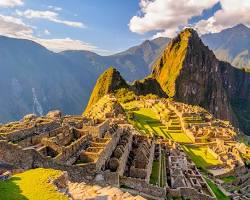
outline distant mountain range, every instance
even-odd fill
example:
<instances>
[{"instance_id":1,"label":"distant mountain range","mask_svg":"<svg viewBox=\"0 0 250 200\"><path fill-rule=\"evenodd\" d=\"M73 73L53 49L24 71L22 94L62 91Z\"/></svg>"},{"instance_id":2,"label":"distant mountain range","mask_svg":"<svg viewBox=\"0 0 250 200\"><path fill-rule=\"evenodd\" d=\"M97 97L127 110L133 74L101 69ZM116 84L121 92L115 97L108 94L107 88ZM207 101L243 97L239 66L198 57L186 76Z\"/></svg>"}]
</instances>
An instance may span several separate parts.
<instances>
[{"instance_id":1,"label":"distant mountain range","mask_svg":"<svg viewBox=\"0 0 250 200\"><path fill-rule=\"evenodd\" d=\"M250 68L250 28L242 24L240 24L232 28L226 29L222 31L219 33L207 34L202 36L202 39L205 44L209 46L209 48L213 50L216 56L219 60L221 60L229 62L234 66L240 68Z\"/></svg>"},{"instance_id":2,"label":"distant mountain range","mask_svg":"<svg viewBox=\"0 0 250 200\"><path fill-rule=\"evenodd\" d=\"M55 53L48 50L42 46L32 41L5 37L0 38L0 87L1 94L0 101L0 124L12 120L18 120L28 113L34 113L38 115L42 115L52 109L60 109L66 114L81 114L89 98L92 89L98 76L110 66L116 66L127 81L131 81L145 77L151 71L149 67L165 46L168 40L167 38L160 38L150 41L144 41L141 45L133 47L121 53L110 56L101 56L92 52L84 51L66 51L59 53Z\"/></svg>"},{"instance_id":3,"label":"distant mountain range","mask_svg":"<svg viewBox=\"0 0 250 200\"><path fill-rule=\"evenodd\" d=\"M66 114L80 114L86 105L97 78L102 73L111 66L115 67L127 81L131 82L145 77L152 71L151 67L165 47L169 40L168 38L159 38L152 40L148 40L139 45L117 54L109 56L101 56L92 52L86 51L66 51L59 53L55 53L32 41L5 37L0 38L0 87L1 91L0 106L0 124L12 120L17 120L29 113L43 114L53 109L60 109ZM215 51L217 58L222 52L226 52L231 56L226 56L230 62L240 67L249 62L249 55L250 41L249 37L250 29L243 25L239 25L216 34L210 34L202 36L202 40L212 49Z\"/></svg>"}]
</instances>

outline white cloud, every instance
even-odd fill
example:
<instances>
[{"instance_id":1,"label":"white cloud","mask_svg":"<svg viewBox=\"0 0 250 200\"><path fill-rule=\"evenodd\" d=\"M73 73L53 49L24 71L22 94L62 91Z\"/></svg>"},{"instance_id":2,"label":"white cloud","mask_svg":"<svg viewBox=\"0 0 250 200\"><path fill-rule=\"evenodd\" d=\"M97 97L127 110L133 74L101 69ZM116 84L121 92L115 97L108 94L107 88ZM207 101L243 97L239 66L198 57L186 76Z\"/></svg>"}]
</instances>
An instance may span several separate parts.
<instances>
[{"instance_id":1,"label":"white cloud","mask_svg":"<svg viewBox=\"0 0 250 200\"><path fill-rule=\"evenodd\" d=\"M19 37L27 37L31 35L32 35L33 31L32 27L31 27L27 25L20 19L10 16L0 15L0 33L1 35Z\"/></svg>"},{"instance_id":2,"label":"white cloud","mask_svg":"<svg viewBox=\"0 0 250 200\"><path fill-rule=\"evenodd\" d=\"M54 6L50 5L49 7L48 5L48 8L56 11L59 11L64 10L60 7Z\"/></svg>"},{"instance_id":3,"label":"white cloud","mask_svg":"<svg viewBox=\"0 0 250 200\"><path fill-rule=\"evenodd\" d=\"M83 42L83 41L78 40L74 40L70 38L63 38L61 39L36 39L36 41L44 46L45 46L49 49L51 49L56 52L58 52L66 50L83 50L96 51L100 50L99 48L95 46L88 43Z\"/></svg>"},{"instance_id":4,"label":"white cloud","mask_svg":"<svg viewBox=\"0 0 250 200\"><path fill-rule=\"evenodd\" d=\"M155 36L164 36L173 37L180 26L183 26L187 25L189 19L193 16L200 15L204 9L212 7L219 0L198 0L200 1L191 0L140 0L141 15L133 16L130 21L129 26L130 30L137 33L142 34L146 32L153 31L161 31Z\"/></svg>"},{"instance_id":5,"label":"white cloud","mask_svg":"<svg viewBox=\"0 0 250 200\"><path fill-rule=\"evenodd\" d=\"M57 23L63 24L68 26L80 28L84 28L85 26L82 22L78 22L72 21L62 20L58 18L58 13L51 11L45 11L33 10L29 9L23 12L21 11L16 11L17 15L20 16L30 19L43 19L51 21Z\"/></svg>"},{"instance_id":6,"label":"white cloud","mask_svg":"<svg viewBox=\"0 0 250 200\"><path fill-rule=\"evenodd\" d=\"M0 0L0 7L11 7L20 6L24 4L23 0Z\"/></svg>"},{"instance_id":7,"label":"white cloud","mask_svg":"<svg viewBox=\"0 0 250 200\"><path fill-rule=\"evenodd\" d=\"M96 52L105 55L110 54L111 52L99 48L89 43L84 42L80 40L77 40L69 38L64 38L44 39L34 35L34 31L33 30L37 28L25 24L21 19L11 16L0 15L0 35L17 38L26 39L34 41L38 43L55 52L57 52L67 50L87 50ZM49 30L44 29L44 34L50 34Z\"/></svg>"},{"instance_id":8,"label":"white cloud","mask_svg":"<svg viewBox=\"0 0 250 200\"><path fill-rule=\"evenodd\" d=\"M51 34L49 30L45 29L44 32L45 35L50 35Z\"/></svg>"},{"instance_id":9,"label":"white cloud","mask_svg":"<svg viewBox=\"0 0 250 200\"><path fill-rule=\"evenodd\" d=\"M217 11L213 16L206 20L202 20L198 22L195 26L195 27L199 32L201 34L212 32L218 32L226 28L232 27L240 23L242 23L248 26L250 26L250 11L249 13L250 7L250 1L248 0L237 0L239 1L231 0L221 0L221 3L222 9Z\"/></svg>"}]
</instances>

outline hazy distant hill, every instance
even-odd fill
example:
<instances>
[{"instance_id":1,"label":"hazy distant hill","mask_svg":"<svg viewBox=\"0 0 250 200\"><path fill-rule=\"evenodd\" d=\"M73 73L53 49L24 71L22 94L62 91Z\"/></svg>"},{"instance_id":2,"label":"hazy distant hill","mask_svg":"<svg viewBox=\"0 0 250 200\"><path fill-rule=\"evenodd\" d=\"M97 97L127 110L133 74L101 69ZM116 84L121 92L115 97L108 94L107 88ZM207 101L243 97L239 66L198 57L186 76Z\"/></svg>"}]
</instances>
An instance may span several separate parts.
<instances>
[{"instance_id":1,"label":"hazy distant hill","mask_svg":"<svg viewBox=\"0 0 250 200\"><path fill-rule=\"evenodd\" d=\"M250 68L250 28L242 24L237 25L237 26L227 29L224 30L219 33L207 34L202 36L202 39L205 44L209 46L209 48L213 50L217 58L221 60L230 62L232 65L241 68L245 67Z\"/></svg>"},{"instance_id":2,"label":"hazy distant hill","mask_svg":"<svg viewBox=\"0 0 250 200\"><path fill-rule=\"evenodd\" d=\"M71 61L74 65L81 66L88 69L96 74L93 81L95 82L98 76L106 69L111 66L115 66L120 72L124 78L128 81L132 81L138 79L142 79L151 72L151 66L157 57L165 47L169 39L167 38L158 38L150 41L148 39L141 44L137 46L131 48L123 52L114 55L108 56L101 56L92 52L84 51L65 51L61 53L63 55Z\"/></svg>"},{"instance_id":3,"label":"hazy distant hill","mask_svg":"<svg viewBox=\"0 0 250 200\"><path fill-rule=\"evenodd\" d=\"M146 41L140 45L118 54L110 56L101 56L91 52L85 51L67 51L60 53L53 53L37 43L27 40L16 39L5 37L0 37L0 89L1 93L0 104L0 122L19 119L25 114L30 113L43 114L52 109L59 109L68 114L80 114L89 99L90 93L100 73L101 73L110 66L116 66L124 77L129 81L142 78L150 72L150 65L167 43L168 39L164 38L160 38L152 41Z\"/></svg>"}]
</instances>

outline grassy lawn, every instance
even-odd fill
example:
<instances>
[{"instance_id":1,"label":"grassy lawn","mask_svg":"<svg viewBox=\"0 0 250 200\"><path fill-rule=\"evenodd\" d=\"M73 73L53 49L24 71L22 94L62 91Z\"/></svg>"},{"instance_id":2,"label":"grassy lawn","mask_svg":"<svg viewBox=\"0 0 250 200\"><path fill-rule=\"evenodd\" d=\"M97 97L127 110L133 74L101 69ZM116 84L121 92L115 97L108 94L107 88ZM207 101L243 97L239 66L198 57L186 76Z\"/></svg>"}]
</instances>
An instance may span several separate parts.
<instances>
[{"instance_id":1,"label":"grassy lawn","mask_svg":"<svg viewBox=\"0 0 250 200\"><path fill-rule=\"evenodd\" d=\"M13 176L9 180L5 181L0 181L0 199L3 200L67 200L68 198L56 190L56 187L51 184L49 184L49 181L54 179L59 176L62 172L56 170L39 168L37 169L29 170L23 173L17 174Z\"/></svg>"},{"instance_id":2,"label":"grassy lawn","mask_svg":"<svg viewBox=\"0 0 250 200\"><path fill-rule=\"evenodd\" d=\"M152 170L150 178L150 183L156 185L158 185L159 181L158 179L159 177L159 161L153 161Z\"/></svg>"},{"instance_id":3,"label":"grassy lawn","mask_svg":"<svg viewBox=\"0 0 250 200\"><path fill-rule=\"evenodd\" d=\"M165 153L162 152L161 157L160 156L159 161L154 161L153 163L151 175L150 179L150 183L156 185L161 186L159 187L164 187L166 183L166 160Z\"/></svg>"},{"instance_id":4,"label":"grassy lawn","mask_svg":"<svg viewBox=\"0 0 250 200\"><path fill-rule=\"evenodd\" d=\"M161 154L161 159L160 157L161 161L161 169L160 173L161 171L160 178L160 186L163 187L165 186L166 182L166 159L165 154L163 151Z\"/></svg>"},{"instance_id":5,"label":"grassy lawn","mask_svg":"<svg viewBox=\"0 0 250 200\"><path fill-rule=\"evenodd\" d=\"M209 179L205 178L206 180L206 181L211 189L213 191L215 195L218 200L230 200L230 198L225 195L216 185L216 184Z\"/></svg>"},{"instance_id":6,"label":"grassy lawn","mask_svg":"<svg viewBox=\"0 0 250 200\"><path fill-rule=\"evenodd\" d=\"M207 167L216 165L221 164L221 162L215 158L212 154L208 153L207 152L207 148L205 147L193 147L182 145L183 149L191 158L196 165L198 167L202 167L200 168L206 169Z\"/></svg>"},{"instance_id":7,"label":"grassy lawn","mask_svg":"<svg viewBox=\"0 0 250 200\"><path fill-rule=\"evenodd\" d=\"M236 177L234 176L227 176L229 177L224 177L220 179L222 180L226 183L230 183L234 181L235 179L236 181Z\"/></svg>"}]
</instances>

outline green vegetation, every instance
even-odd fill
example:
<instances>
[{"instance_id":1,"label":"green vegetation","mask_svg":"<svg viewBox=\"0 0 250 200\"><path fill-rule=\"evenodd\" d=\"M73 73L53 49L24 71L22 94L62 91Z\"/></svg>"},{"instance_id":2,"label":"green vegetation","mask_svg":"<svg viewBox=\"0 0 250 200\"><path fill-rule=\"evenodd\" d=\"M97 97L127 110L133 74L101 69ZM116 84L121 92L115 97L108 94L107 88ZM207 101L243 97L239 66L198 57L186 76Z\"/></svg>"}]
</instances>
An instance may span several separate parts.
<instances>
[{"instance_id":1,"label":"green vegetation","mask_svg":"<svg viewBox=\"0 0 250 200\"><path fill-rule=\"evenodd\" d=\"M207 167L217 165L222 163L211 154L207 151L207 147L197 147L185 145L182 146L183 149L190 157L196 165L196 166L205 170L206 170Z\"/></svg>"},{"instance_id":2,"label":"green vegetation","mask_svg":"<svg viewBox=\"0 0 250 200\"><path fill-rule=\"evenodd\" d=\"M164 138L168 138L178 142L188 143L191 142L191 141L186 134L185 134L181 131L176 131L168 130L167 127L162 124L159 120L155 112L151 109L142 108L137 111L134 111L134 119L136 123L136 125L140 130L144 130L145 132L150 134L152 133L155 135L160 136Z\"/></svg>"},{"instance_id":3,"label":"green vegetation","mask_svg":"<svg viewBox=\"0 0 250 200\"><path fill-rule=\"evenodd\" d=\"M229 177L224 177L220 179L222 180L226 183L231 183L236 180L236 177L234 176L227 176Z\"/></svg>"},{"instance_id":4,"label":"green vegetation","mask_svg":"<svg viewBox=\"0 0 250 200\"><path fill-rule=\"evenodd\" d=\"M160 161L161 159L161 163L160 176L160 186L163 187L166 185L166 157L164 152L162 150Z\"/></svg>"},{"instance_id":5,"label":"green vegetation","mask_svg":"<svg viewBox=\"0 0 250 200\"><path fill-rule=\"evenodd\" d=\"M159 161L153 161L152 170L150 178L150 184L159 185Z\"/></svg>"},{"instance_id":6,"label":"green vegetation","mask_svg":"<svg viewBox=\"0 0 250 200\"><path fill-rule=\"evenodd\" d=\"M126 103L132 101L136 99L136 97L135 93L127 88L122 88L116 91L115 92L115 96L120 103Z\"/></svg>"},{"instance_id":7,"label":"green vegetation","mask_svg":"<svg viewBox=\"0 0 250 200\"><path fill-rule=\"evenodd\" d=\"M47 169L38 168L38 169L29 170L23 173L17 174L13 176L7 181L0 181L0 199L3 200L46 200L50 199L57 200L67 200L68 198L62 194L57 191L55 186L49 183L61 174L63 172L57 170Z\"/></svg>"},{"instance_id":8,"label":"green vegetation","mask_svg":"<svg viewBox=\"0 0 250 200\"><path fill-rule=\"evenodd\" d=\"M128 87L125 80L121 77L120 73L115 69L111 67L105 71L98 79L90 97L88 104L85 110L86 113L91 107L93 105L98 102L98 100L102 98L104 96L121 88L125 88Z\"/></svg>"},{"instance_id":9,"label":"green vegetation","mask_svg":"<svg viewBox=\"0 0 250 200\"><path fill-rule=\"evenodd\" d=\"M207 178L205 178L206 181L209 186L214 193L217 199L220 200L230 200L230 198L225 195L217 186L214 182Z\"/></svg>"},{"instance_id":10,"label":"green vegetation","mask_svg":"<svg viewBox=\"0 0 250 200\"><path fill-rule=\"evenodd\" d=\"M165 153L162 151L161 155L159 159L159 162L158 160L153 162L152 170L150 179L150 183L156 185L161 186L159 187L164 187L166 183L166 160Z\"/></svg>"},{"instance_id":11,"label":"green vegetation","mask_svg":"<svg viewBox=\"0 0 250 200\"><path fill-rule=\"evenodd\" d=\"M181 131L181 127L180 130L175 129L175 127L180 126L173 121L170 126L173 130L171 130L160 122L160 120L158 116L153 109L149 108L140 108L140 102L138 101L133 101L128 103L123 105L123 106L127 112L128 119L131 124L132 124L138 129L144 133L153 136L153 135L158 136L165 138L173 139L175 141L182 143L190 143L192 142L190 138L184 133Z\"/></svg>"},{"instance_id":12,"label":"green vegetation","mask_svg":"<svg viewBox=\"0 0 250 200\"><path fill-rule=\"evenodd\" d=\"M192 34L190 30L186 29L171 42L163 53L163 54L160 58L156 63L154 67L153 75L157 80L163 89L168 95L169 97L173 97L175 94L175 82L181 71L187 50L188 43L188 39L191 35Z\"/></svg>"}]
</instances>

